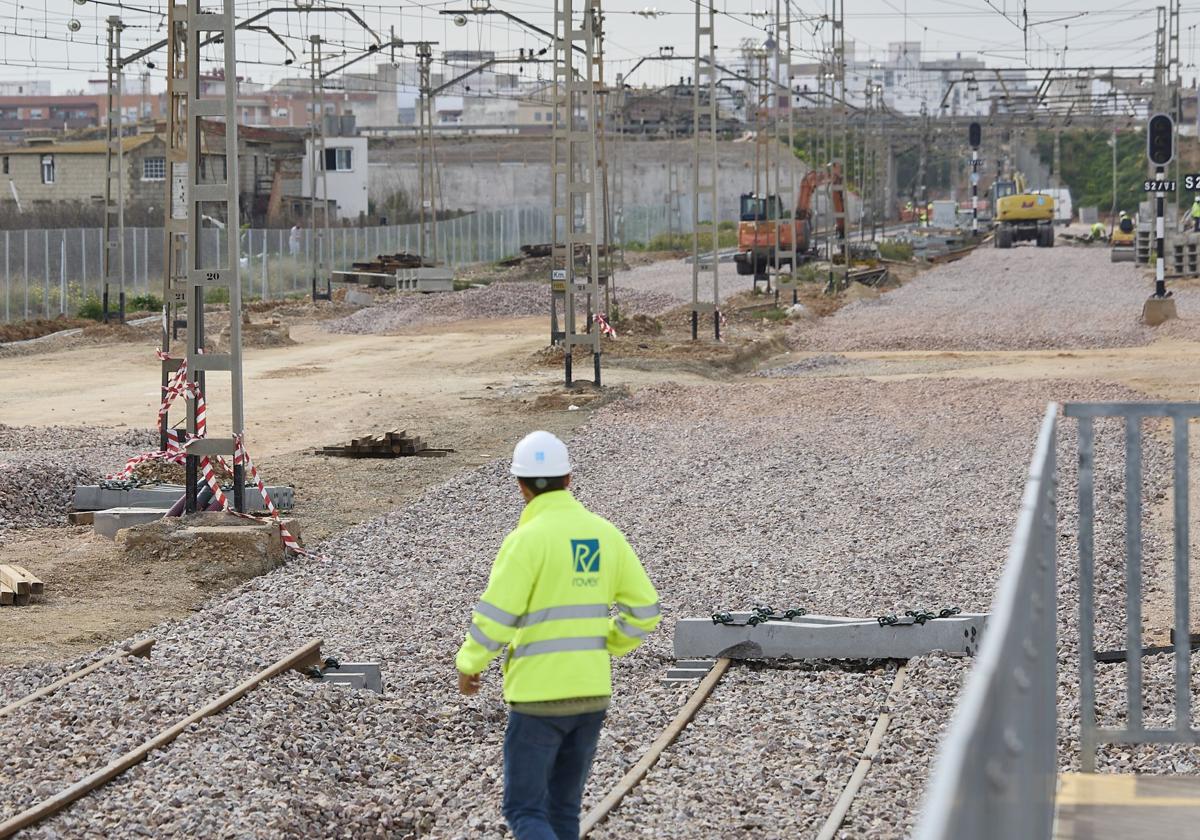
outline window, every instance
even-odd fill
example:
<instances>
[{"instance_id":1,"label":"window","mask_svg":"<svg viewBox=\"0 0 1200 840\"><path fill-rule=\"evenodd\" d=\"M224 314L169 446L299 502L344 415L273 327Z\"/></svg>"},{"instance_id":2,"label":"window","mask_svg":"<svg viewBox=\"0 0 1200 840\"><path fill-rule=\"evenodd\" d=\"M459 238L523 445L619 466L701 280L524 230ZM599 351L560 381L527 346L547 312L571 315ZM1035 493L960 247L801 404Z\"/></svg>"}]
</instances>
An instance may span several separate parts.
<instances>
[{"instance_id":1,"label":"window","mask_svg":"<svg viewBox=\"0 0 1200 840\"><path fill-rule=\"evenodd\" d=\"M325 153L324 170L329 171L349 172L353 170L352 159L352 148L326 148Z\"/></svg>"},{"instance_id":2,"label":"window","mask_svg":"<svg viewBox=\"0 0 1200 840\"><path fill-rule=\"evenodd\" d=\"M43 109L39 108L31 108L29 112L29 119L42 119L44 115Z\"/></svg>"},{"instance_id":3,"label":"window","mask_svg":"<svg viewBox=\"0 0 1200 840\"><path fill-rule=\"evenodd\" d=\"M41 179L43 184L55 184L55 167L54 156L51 154L45 154L41 156Z\"/></svg>"},{"instance_id":4,"label":"window","mask_svg":"<svg viewBox=\"0 0 1200 840\"><path fill-rule=\"evenodd\" d=\"M165 157L145 157L142 162L142 181L160 181L165 180Z\"/></svg>"},{"instance_id":5,"label":"window","mask_svg":"<svg viewBox=\"0 0 1200 840\"><path fill-rule=\"evenodd\" d=\"M553 113L551 112L546 112L545 115L545 121L550 122L554 121L553 120Z\"/></svg>"},{"instance_id":6,"label":"window","mask_svg":"<svg viewBox=\"0 0 1200 840\"><path fill-rule=\"evenodd\" d=\"M2 159L2 173L6 175L9 174L9 167L10 163L9 160L9 156L5 155Z\"/></svg>"},{"instance_id":7,"label":"window","mask_svg":"<svg viewBox=\"0 0 1200 840\"><path fill-rule=\"evenodd\" d=\"M534 120L539 122L542 121L542 112L534 112Z\"/></svg>"}]
</instances>

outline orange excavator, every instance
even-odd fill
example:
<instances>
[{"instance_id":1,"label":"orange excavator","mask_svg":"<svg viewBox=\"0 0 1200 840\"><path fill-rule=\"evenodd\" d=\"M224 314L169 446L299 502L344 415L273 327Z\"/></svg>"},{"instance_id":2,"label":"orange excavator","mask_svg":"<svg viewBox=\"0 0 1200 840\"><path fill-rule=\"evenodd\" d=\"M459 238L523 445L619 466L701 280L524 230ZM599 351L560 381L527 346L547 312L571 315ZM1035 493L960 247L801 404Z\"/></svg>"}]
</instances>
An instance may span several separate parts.
<instances>
[{"instance_id":1,"label":"orange excavator","mask_svg":"<svg viewBox=\"0 0 1200 840\"><path fill-rule=\"evenodd\" d=\"M738 231L738 253L734 256L737 274L761 276L776 262L776 237L779 236L779 249L785 252L794 251L798 262L810 257L814 245L812 235L812 200L816 189L827 184L840 185L842 181L841 164L834 164L829 171L810 171L802 178L794 213L786 213L778 196L774 194L759 196L753 193L742 194L740 198L740 219ZM845 239L844 194L842 190L832 191L838 238ZM781 263L790 267L788 258L783 258Z\"/></svg>"}]
</instances>

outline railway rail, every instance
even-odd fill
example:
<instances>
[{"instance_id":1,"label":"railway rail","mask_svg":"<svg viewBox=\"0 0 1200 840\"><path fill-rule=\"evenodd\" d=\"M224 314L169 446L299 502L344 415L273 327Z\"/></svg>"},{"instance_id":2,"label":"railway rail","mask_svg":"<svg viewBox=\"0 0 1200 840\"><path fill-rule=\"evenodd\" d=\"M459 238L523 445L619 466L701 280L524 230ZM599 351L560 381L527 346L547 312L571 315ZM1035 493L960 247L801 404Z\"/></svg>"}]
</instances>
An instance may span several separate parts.
<instances>
[{"instance_id":1,"label":"railway rail","mask_svg":"<svg viewBox=\"0 0 1200 840\"><path fill-rule=\"evenodd\" d=\"M65 787L53 795L41 800L0 823L0 840L39 823L106 784L143 760L153 752L165 748L190 726L205 718L218 713L247 694L262 683L289 670L310 673L313 668L319 669L322 663L320 655L322 639L314 639L273 663L127 752ZM104 667L128 656L148 657L155 642L149 639L97 661L0 708L0 718L12 711L35 702Z\"/></svg>"},{"instance_id":2,"label":"railway rail","mask_svg":"<svg viewBox=\"0 0 1200 840\"><path fill-rule=\"evenodd\" d=\"M625 797L644 781L656 763L694 718L712 694L733 663L730 658L719 658L677 714L650 745L642 756L581 820L580 839L587 837L618 809ZM891 709L905 681L908 661L902 660L897 670L883 707L875 721L859 759L827 818L816 835L816 840L834 840L882 744L892 717Z\"/></svg>"}]
</instances>

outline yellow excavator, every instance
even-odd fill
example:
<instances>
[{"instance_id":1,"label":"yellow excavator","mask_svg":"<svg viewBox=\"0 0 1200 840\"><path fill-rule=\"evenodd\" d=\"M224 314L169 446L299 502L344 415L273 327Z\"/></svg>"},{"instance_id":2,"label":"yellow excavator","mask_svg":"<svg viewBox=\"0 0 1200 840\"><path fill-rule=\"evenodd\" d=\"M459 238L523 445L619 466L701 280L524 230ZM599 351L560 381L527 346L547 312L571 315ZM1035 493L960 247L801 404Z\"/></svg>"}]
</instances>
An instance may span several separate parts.
<instances>
[{"instance_id":1,"label":"yellow excavator","mask_svg":"<svg viewBox=\"0 0 1200 840\"><path fill-rule=\"evenodd\" d=\"M994 245L998 248L1011 248L1016 242L1035 241L1038 247L1052 247L1054 243L1054 233L1053 220L1056 200L1051 196L1028 193L1023 175L1016 173L1011 178L997 178L992 187L992 197L994 210Z\"/></svg>"}]
</instances>

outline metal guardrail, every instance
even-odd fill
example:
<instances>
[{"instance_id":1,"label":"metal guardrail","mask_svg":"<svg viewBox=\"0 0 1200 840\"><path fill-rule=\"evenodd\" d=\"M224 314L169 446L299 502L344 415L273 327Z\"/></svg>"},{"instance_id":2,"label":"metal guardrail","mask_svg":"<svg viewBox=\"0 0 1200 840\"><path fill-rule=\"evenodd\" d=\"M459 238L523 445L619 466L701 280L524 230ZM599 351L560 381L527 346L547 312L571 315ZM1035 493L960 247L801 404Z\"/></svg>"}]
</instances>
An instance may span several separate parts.
<instances>
[{"instance_id":1,"label":"metal guardrail","mask_svg":"<svg viewBox=\"0 0 1200 840\"><path fill-rule=\"evenodd\" d=\"M1170 418L1173 427L1174 621L1176 643L1189 652L1189 532L1188 421L1200 416L1200 403L1074 403L1065 405L1064 415L1079 419L1079 574L1080 604L1079 617L1081 732L1081 770L1086 773L1095 772L1096 749L1100 743L1195 743L1200 741L1200 731L1191 726L1190 655L1175 655L1174 728L1146 728L1143 721L1142 644L1142 420L1146 418ZM1098 418L1123 418L1125 422L1125 553L1127 698L1124 728L1098 728L1095 717L1094 490L1094 420Z\"/></svg>"},{"instance_id":2,"label":"metal guardrail","mask_svg":"<svg viewBox=\"0 0 1200 840\"><path fill-rule=\"evenodd\" d=\"M983 642L940 750L915 836L917 840L1050 840L1053 825L1056 776L1056 444L1058 405L1051 403L1042 424L1005 569L1000 580Z\"/></svg>"}]
</instances>

